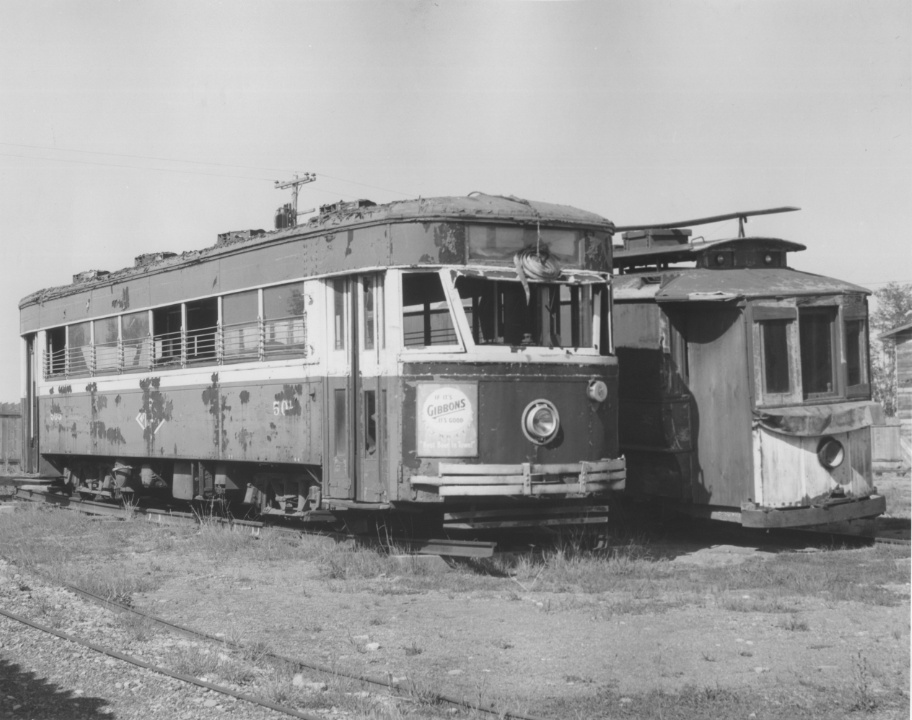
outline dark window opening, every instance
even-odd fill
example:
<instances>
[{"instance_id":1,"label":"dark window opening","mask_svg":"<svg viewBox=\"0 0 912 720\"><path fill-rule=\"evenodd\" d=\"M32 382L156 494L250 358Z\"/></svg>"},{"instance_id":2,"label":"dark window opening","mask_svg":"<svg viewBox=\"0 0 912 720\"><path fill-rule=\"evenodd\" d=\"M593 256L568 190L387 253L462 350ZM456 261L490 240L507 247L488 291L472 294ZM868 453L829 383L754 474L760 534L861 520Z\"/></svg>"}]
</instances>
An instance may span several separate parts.
<instances>
[{"instance_id":1,"label":"dark window opening","mask_svg":"<svg viewBox=\"0 0 912 720\"><path fill-rule=\"evenodd\" d=\"M760 323L762 338L764 392L769 393L789 393L791 388L790 384L788 340L789 320L767 320Z\"/></svg>"},{"instance_id":2,"label":"dark window opening","mask_svg":"<svg viewBox=\"0 0 912 720\"><path fill-rule=\"evenodd\" d=\"M596 346L592 330L594 307L602 308L604 290L599 286L532 283L528 285L528 299L523 283L462 276L455 281L472 333L474 342L479 345L496 345L576 348Z\"/></svg>"},{"instance_id":3,"label":"dark window opening","mask_svg":"<svg viewBox=\"0 0 912 720\"><path fill-rule=\"evenodd\" d=\"M367 456L375 453L377 442L377 422L376 391L367 389L364 393L364 411L365 415L364 428L364 439L365 445L364 449Z\"/></svg>"},{"instance_id":4,"label":"dark window opening","mask_svg":"<svg viewBox=\"0 0 912 720\"><path fill-rule=\"evenodd\" d=\"M47 367L49 375L55 375L64 374L66 367L66 327L59 327L48 330L46 334L47 342Z\"/></svg>"},{"instance_id":5,"label":"dark window opening","mask_svg":"<svg viewBox=\"0 0 912 720\"><path fill-rule=\"evenodd\" d=\"M182 325L182 318L181 305L166 307L153 310L153 330L154 362L157 366L181 363L182 347L181 337Z\"/></svg>"},{"instance_id":6,"label":"dark window opening","mask_svg":"<svg viewBox=\"0 0 912 720\"><path fill-rule=\"evenodd\" d=\"M816 395L831 394L836 392L834 366L834 343L833 334L835 309L799 309L799 324L802 382L805 398Z\"/></svg>"},{"instance_id":7,"label":"dark window opening","mask_svg":"<svg viewBox=\"0 0 912 720\"><path fill-rule=\"evenodd\" d=\"M217 357L218 303L217 298L210 298L192 302L186 304L187 320L187 330L186 337L188 362L204 362L213 360Z\"/></svg>"},{"instance_id":8,"label":"dark window opening","mask_svg":"<svg viewBox=\"0 0 912 720\"><path fill-rule=\"evenodd\" d=\"M405 347L419 347L439 345L452 345L458 342L453 319L448 307L440 277L435 273L410 273L403 276L403 323L404 343Z\"/></svg>"},{"instance_id":9,"label":"dark window opening","mask_svg":"<svg viewBox=\"0 0 912 720\"><path fill-rule=\"evenodd\" d=\"M849 387L865 384L867 381L866 322L863 318L845 321L847 377L847 383Z\"/></svg>"}]
</instances>

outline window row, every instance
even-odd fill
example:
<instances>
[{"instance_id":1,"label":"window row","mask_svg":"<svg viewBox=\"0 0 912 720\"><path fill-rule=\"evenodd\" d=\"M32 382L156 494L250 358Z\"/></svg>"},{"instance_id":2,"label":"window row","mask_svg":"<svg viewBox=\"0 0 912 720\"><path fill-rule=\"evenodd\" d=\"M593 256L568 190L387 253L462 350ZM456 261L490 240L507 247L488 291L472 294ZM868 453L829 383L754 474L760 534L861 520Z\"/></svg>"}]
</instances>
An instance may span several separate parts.
<instances>
[{"instance_id":1,"label":"window row","mask_svg":"<svg viewBox=\"0 0 912 720\"><path fill-rule=\"evenodd\" d=\"M201 363L248 361L286 355L306 358L307 344L305 301L302 282L242 292L68 325L48 330L44 372L46 377L137 371Z\"/></svg>"},{"instance_id":2,"label":"window row","mask_svg":"<svg viewBox=\"0 0 912 720\"><path fill-rule=\"evenodd\" d=\"M755 316L759 329L762 392L767 396L789 396L796 393L799 382L803 399L818 399L843 396L850 397L865 396L869 392L867 323L865 316L845 316L839 323L839 310L835 307L809 307L796 310L787 308L761 309Z\"/></svg>"},{"instance_id":3,"label":"window row","mask_svg":"<svg viewBox=\"0 0 912 720\"><path fill-rule=\"evenodd\" d=\"M284 356L314 359L315 352L308 343L308 320L304 305L314 298L305 295L303 281L290 284L223 295L54 328L46 331L45 377L75 376L261 360ZM464 351L463 346L514 348L607 350L609 293L607 284L522 283L515 279L432 270L402 272L391 302L401 305L401 336L394 341L404 351L432 348L442 351ZM351 352L356 337L363 352L386 348L386 273L373 273L332 279L325 284L326 298L315 305L330 314L324 326L321 309L318 326L311 326L318 345L325 331L329 350ZM468 327L470 335L461 341L457 327Z\"/></svg>"},{"instance_id":4,"label":"window row","mask_svg":"<svg viewBox=\"0 0 912 720\"><path fill-rule=\"evenodd\" d=\"M557 283L532 283L524 285L517 281L480 276L457 276L455 280L455 311L464 313L475 346L518 346L552 348L599 348L600 320L607 317L607 290L605 285L572 285ZM406 348L456 344L458 340L454 318L449 308L440 276L435 273L416 273L403 275L403 320L404 344Z\"/></svg>"}]
</instances>

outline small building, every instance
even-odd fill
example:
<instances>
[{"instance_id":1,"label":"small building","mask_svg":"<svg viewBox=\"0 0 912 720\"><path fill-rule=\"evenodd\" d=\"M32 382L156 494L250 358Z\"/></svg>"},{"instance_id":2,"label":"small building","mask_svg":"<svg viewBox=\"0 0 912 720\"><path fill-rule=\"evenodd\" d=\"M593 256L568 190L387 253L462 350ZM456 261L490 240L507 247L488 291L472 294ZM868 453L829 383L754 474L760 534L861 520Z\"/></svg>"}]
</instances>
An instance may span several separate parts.
<instances>
[{"instance_id":1,"label":"small building","mask_svg":"<svg viewBox=\"0 0 912 720\"><path fill-rule=\"evenodd\" d=\"M894 367L896 387L896 417L900 420L901 428L901 441L904 453L908 459L912 446L912 321L878 336L881 341L890 341L894 358Z\"/></svg>"}]
</instances>

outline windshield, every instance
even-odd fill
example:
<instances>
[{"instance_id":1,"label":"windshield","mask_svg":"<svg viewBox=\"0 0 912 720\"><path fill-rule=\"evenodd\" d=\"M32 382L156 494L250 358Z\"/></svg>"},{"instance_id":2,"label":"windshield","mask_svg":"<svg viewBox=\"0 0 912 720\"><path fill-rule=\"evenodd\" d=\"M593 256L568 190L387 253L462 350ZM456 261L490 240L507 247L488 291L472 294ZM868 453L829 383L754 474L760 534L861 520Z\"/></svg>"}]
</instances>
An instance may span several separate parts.
<instances>
[{"instance_id":1,"label":"windshield","mask_svg":"<svg viewBox=\"0 0 912 720\"><path fill-rule=\"evenodd\" d=\"M598 336L593 331L594 317L604 317L602 308L606 298L605 285L574 285L554 283L530 283L526 286L517 281L461 276L456 279L456 287L476 345L528 346L572 348L592 348L598 346Z\"/></svg>"}]
</instances>

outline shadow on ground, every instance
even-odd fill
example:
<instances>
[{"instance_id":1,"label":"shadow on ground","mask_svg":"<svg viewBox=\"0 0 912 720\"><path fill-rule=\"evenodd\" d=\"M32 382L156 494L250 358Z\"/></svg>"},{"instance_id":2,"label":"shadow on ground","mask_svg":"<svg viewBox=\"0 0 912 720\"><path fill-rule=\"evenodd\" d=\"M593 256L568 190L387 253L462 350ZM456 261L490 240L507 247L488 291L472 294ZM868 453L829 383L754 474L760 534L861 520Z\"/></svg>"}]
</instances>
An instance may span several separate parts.
<instances>
[{"instance_id":1,"label":"shadow on ground","mask_svg":"<svg viewBox=\"0 0 912 720\"><path fill-rule=\"evenodd\" d=\"M72 691L63 689L39 677L33 672L27 670L0 657L0 718L25 717L41 718L45 720L90 720L94 718L103 718L110 720L113 716L105 709L108 705L108 701L101 698L75 696Z\"/></svg>"}]
</instances>

